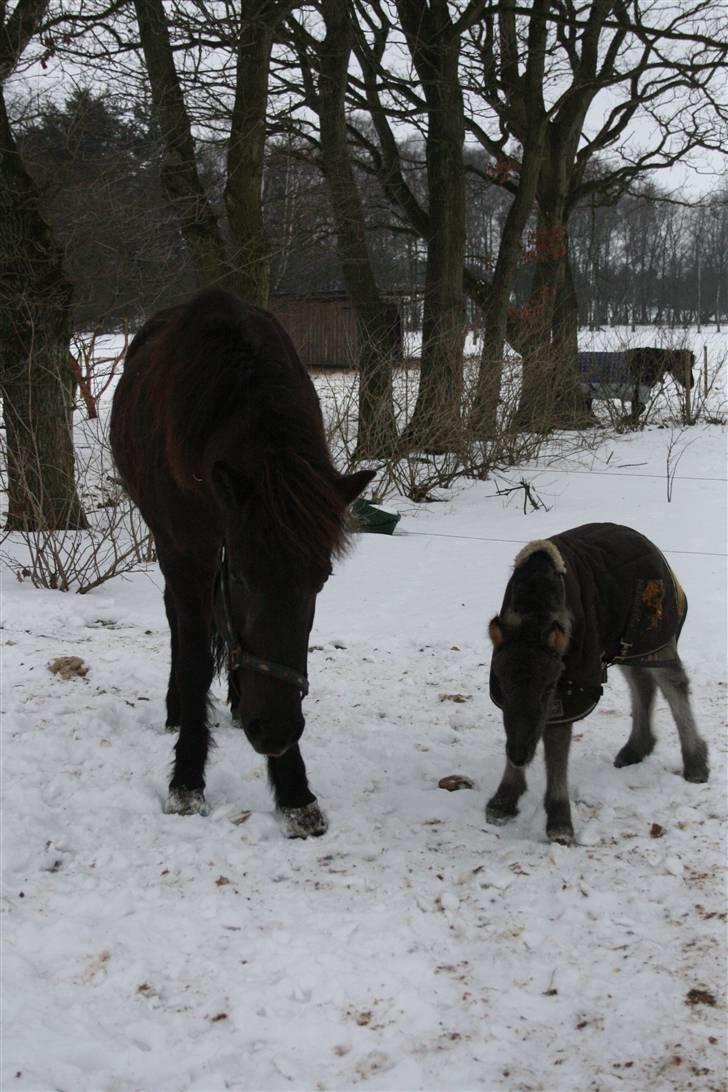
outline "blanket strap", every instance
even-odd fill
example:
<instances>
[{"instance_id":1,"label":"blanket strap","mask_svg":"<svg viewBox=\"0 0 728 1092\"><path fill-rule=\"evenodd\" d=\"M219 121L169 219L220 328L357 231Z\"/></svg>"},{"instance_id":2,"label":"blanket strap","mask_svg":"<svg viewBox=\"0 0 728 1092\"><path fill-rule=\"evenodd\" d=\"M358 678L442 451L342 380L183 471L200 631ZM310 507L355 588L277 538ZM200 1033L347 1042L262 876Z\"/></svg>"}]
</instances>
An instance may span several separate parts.
<instances>
[{"instance_id":1,"label":"blanket strap","mask_svg":"<svg viewBox=\"0 0 728 1092\"><path fill-rule=\"evenodd\" d=\"M628 658L640 625L642 595L646 582L642 579L637 579L632 609L627 627L619 643L620 649L618 656L620 658Z\"/></svg>"}]
</instances>

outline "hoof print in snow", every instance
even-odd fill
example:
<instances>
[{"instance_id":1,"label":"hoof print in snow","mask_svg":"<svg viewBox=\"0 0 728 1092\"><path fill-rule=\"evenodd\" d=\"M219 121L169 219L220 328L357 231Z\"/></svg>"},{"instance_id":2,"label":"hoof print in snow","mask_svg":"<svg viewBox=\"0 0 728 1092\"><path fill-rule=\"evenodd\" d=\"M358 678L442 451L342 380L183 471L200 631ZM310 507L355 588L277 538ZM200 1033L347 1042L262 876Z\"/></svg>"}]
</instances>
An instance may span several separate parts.
<instances>
[{"instance_id":1,"label":"hoof print in snow","mask_svg":"<svg viewBox=\"0 0 728 1092\"><path fill-rule=\"evenodd\" d=\"M467 695L460 693L439 693L439 701L442 702L449 701L457 704L461 704L465 703L471 699L472 695Z\"/></svg>"},{"instance_id":2,"label":"hoof print in snow","mask_svg":"<svg viewBox=\"0 0 728 1092\"><path fill-rule=\"evenodd\" d=\"M210 812L202 790L172 789L168 795L163 808L165 814L192 815L206 816Z\"/></svg>"},{"instance_id":3,"label":"hoof print in snow","mask_svg":"<svg viewBox=\"0 0 728 1092\"><path fill-rule=\"evenodd\" d=\"M685 1003L690 1006L694 1006L700 1004L712 1007L717 1006L717 1000L714 994L705 989L697 988L693 988L686 993Z\"/></svg>"},{"instance_id":4,"label":"hoof print in snow","mask_svg":"<svg viewBox=\"0 0 728 1092\"><path fill-rule=\"evenodd\" d=\"M55 658L48 666L48 670L66 680L78 677L82 678L87 675L89 668L81 658L76 656L64 656Z\"/></svg>"},{"instance_id":5,"label":"hoof print in snow","mask_svg":"<svg viewBox=\"0 0 728 1092\"><path fill-rule=\"evenodd\" d=\"M437 786L450 792L457 791L463 789L472 789L474 785L473 781L465 775L453 774L440 779Z\"/></svg>"},{"instance_id":6,"label":"hoof print in snow","mask_svg":"<svg viewBox=\"0 0 728 1092\"><path fill-rule=\"evenodd\" d=\"M315 801L303 807L293 808L281 808L280 812L283 822L283 831L287 838L306 838L310 836L318 837L326 832L328 828L328 821Z\"/></svg>"}]
</instances>

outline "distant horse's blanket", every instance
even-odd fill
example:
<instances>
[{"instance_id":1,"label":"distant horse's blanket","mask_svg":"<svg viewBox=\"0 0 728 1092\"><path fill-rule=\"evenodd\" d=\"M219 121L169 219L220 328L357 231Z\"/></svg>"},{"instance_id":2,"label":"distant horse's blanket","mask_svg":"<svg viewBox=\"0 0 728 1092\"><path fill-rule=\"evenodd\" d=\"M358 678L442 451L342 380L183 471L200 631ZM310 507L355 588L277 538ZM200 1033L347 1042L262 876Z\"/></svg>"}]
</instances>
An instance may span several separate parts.
<instances>
[{"instance_id":1,"label":"distant horse's blanket","mask_svg":"<svg viewBox=\"0 0 728 1092\"><path fill-rule=\"evenodd\" d=\"M631 370L628 357L625 352L579 352L577 356L577 368L580 378L582 391L586 396L604 399L610 398L631 401L637 388L639 401L645 403L649 401L651 387L637 380Z\"/></svg>"},{"instance_id":2,"label":"distant horse's blanket","mask_svg":"<svg viewBox=\"0 0 728 1092\"><path fill-rule=\"evenodd\" d=\"M677 641L687 613L687 600L679 583L661 552L644 536L631 528L609 523L586 524L549 538L564 562L563 582L564 604L574 619L570 644L549 723L561 723L581 719L592 711L601 696L607 666L614 663L638 666L658 666L674 661L677 654ZM492 670L489 689L494 703L502 708L502 695ZM511 605L512 576L506 588L501 614Z\"/></svg>"}]
</instances>

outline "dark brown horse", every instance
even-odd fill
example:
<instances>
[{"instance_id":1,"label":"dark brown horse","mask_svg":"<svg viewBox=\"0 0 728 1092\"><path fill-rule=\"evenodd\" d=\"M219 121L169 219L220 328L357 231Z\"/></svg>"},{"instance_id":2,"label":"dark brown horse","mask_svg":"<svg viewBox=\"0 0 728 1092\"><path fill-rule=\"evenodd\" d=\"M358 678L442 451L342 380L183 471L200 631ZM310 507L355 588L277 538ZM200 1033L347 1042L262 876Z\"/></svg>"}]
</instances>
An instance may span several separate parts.
<instances>
[{"instance_id":1,"label":"dark brown horse","mask_svg":"<svg viewBox=\"0 0 728 1092\"><path fill-rule=\"evenodd\" d=\"M230 703L255 751L267 756L270 783L289 837L323 833L327 823L309 787L298 743L305 725L301 705L307 690L307 651L317 594L347 542L346 507L374 477L370 471L341 476L331 463L315 389L288 336L273 316L220 290L206 290L186 305L159 313L145 324L133 340L114 399L111 420L111 447L127 488L154 535L165 584L164 600L171 633L171 668L167 697L167 728L179 731L166 811L181 814L206 813L204 769L209 746L208 693L215 667L228 658Z\"/></svg>"},{"instance_id":2,"label":"dark brown horse","mask_svg":"<svg viewBox=\"0 0 728 1092\"><path fill-rule=\"evenodd\" d=\"M687 391L695 386L694 374L695 358L691 351L683 349L667 349L647 346L631 349L621 352L582 352L577 355L577 368L580 376L582 392L586 397L587 409L591 415L593 399L614 399L631 403L629 419L633 426L637 425L649 402L653 389L669 375Z\"/></svg>"}]
</instances>

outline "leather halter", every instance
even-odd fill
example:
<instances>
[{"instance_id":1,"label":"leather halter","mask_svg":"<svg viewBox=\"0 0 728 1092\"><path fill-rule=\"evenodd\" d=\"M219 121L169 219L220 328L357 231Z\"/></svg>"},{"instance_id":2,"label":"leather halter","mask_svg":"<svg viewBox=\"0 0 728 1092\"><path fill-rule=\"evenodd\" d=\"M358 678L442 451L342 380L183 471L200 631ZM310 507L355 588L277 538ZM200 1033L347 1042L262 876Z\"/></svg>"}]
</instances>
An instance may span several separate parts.
<instances>
[{"instance_id":1,"label":"leather halter","mask_svg":"<svg viewBox=\"0 0 728 1092\"><path fill-rule=\"evenodd\" d=\"M309 693L309 685L307 676L287 666L263 659L244 649L232 623L229 592L229 574L226 550L224 545L221 549L216 578L216 590L220 596L225 631L224 636L228 651L228 666L231 671L244 668L294 686L300 691L302 699Z\"/></svg>"}]
</instances>

